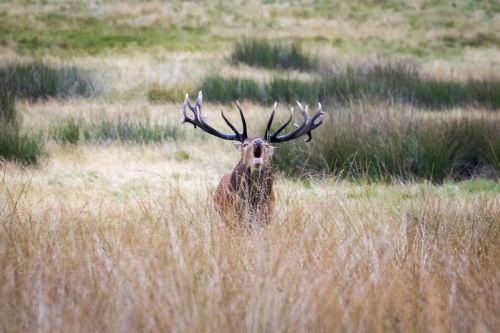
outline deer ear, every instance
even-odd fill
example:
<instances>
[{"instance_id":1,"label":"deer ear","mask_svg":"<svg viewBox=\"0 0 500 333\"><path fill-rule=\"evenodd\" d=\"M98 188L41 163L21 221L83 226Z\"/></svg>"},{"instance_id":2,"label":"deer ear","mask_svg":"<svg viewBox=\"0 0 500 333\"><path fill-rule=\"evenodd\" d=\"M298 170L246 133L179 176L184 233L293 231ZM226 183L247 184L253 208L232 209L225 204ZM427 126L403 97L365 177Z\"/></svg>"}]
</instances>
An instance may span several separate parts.
<instances>
[{"instance_id":1,"label":"deer ear","mask_svg":"<svg viewBox=\"0 0 500 333\"><path fill-rule=\"evenodd\" d=\"M238 141L233 141L233 143L234 147L238 150L240 150L242 145L242 142Z\"/></svg>"}]
</instances>

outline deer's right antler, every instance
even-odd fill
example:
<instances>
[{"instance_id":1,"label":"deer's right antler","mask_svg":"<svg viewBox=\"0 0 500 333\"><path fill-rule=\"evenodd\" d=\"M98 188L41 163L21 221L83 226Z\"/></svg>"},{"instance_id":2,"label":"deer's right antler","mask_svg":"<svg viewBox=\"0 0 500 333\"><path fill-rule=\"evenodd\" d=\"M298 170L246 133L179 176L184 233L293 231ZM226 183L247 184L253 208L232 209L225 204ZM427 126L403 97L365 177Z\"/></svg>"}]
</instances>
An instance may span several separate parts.
<instances>
[{"instance_id":1,"label":"deer's right antler","mask_svg":"<svg viewBox=\"0 0 500 333\"><path fill-rule=\"evenodd\" d=\"M288 141L298 138L304 135L307 135L305 142L309 142L311 140L312 136L311 132L322 124L324 112L320 103L318 103L318 108L313 116L309 116L308 111L308 107L301 106L303 105L297 101L298 106L300 111L304 118L303 122L299 125L295 125L296 129L292 131L287 134L279 136L280 133L289 125L292 120L292 110L291 108L289 119L273 133L269 134L274 117L275 113L276 103L270 117L266 128L265 135L265 139L272 143L276 143Z\"/></svg>"},{"instance_id":2,"label":"deer's right antler","mask_svg":"<svg viewBox=\"0 0 500 333\"><path fill-rule=\"evenodd\" d=\"M201 112L202 98L202 92L200 91L197 99L194 106L190 103L188 94L186 94L186 98L182 107L183 117L182 123L186 122L192 124L195 128L198 127L204 131L214 136L227 140L234 140L242 142L247 138L247 127L245 119L239 103L237 104L241 119L243 128L243 132L239 133L237 129L234 126L225 116L223 112L221 112L221 116L227 124L235 134L228 134L220 132L212 127L206 123L204 118ZM194 117L190 118L187 113L187 107L192 111Z\"/></svg>"}]
</instances>

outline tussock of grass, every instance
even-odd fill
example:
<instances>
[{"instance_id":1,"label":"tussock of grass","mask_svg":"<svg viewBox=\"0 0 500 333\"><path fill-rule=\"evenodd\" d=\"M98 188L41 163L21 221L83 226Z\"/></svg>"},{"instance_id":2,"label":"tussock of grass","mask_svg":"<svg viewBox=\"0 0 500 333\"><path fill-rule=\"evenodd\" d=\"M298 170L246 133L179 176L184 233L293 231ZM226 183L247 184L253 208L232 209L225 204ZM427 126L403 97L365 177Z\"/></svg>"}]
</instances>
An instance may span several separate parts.
<instances>
[{"instance_id":1,"label":"tussock of grass","mask_svg":"<svg viewBox=\"0 0 500 333\"><path fill-rule=\"evenodd\" d=\"M307 146L299 141L282 144L273 161L276 168L292 175L300 175L305 171L317 173L332 173L349 178L390 179L426 179L437 182L450 178L461 179L473 176L500 177L500 121L482 118L458 117L434 118L412 113L406 109L383 110L388 106L367 107L361 104L357 107L328 111L328 117L323 126L315 131L312 142Z\"/></svg>"},{"instance_id":2,"label":"tussock of grass","mask_svg":"<svg viewBox=\"0 0 500 333\"><path fill-rule=\"evenodd\" d=\"M20 133L21 132L16 113L15 104L15 100L12 94L6 90L0 90L0 160L3 159L19 161L24 164L36 164L43 152L43 143L40 137Z\"/></svg>"},{"instance_id":3,"label":"tussock of grass","mask_svg":"<svg viewBox=\"0 0 500 333\"><path fill-rule=\"evenodd\" d=\"M141 143L145 144L165 141L170 140L177 140L182 137L182 133L178 126L167 124L163 124L153 123L148 120L133 120L125 118L119 118L115 120L88 121L72 119L68 119L61 124L51 129L53 139L63 143L75 144L79 142L98 143L109 141L117 141Z\"/></svg>"},{"instance_id":4,"label":"tussock of grass","mask_svg":"<svg viewBox=\"0 0 500 333\"><path fill-rule=\"evenodd\" d=\"M6 125L0 123L0 159L12 160L17 161L23 164L36 164L39 160L44 151L43 149L44 145L40 136L35 136L21 133L17 125Z\"/></svg>"},{"instance_id":5,"label":"tussock of grass","mask_svg":"<svg viewBox=\"0 0 500 333\"><path fill-rule=\"evenodd\" d=\"M0 89L0 123L7 124L15 123L16 119L15 98L13 94L9 91L5 89Z\"/></svg>"},{"instance_id":6,"label":"tussock of grass","mask_svg":"<svg viewBox=\"0 0 500 333\"><path fill-rule=\"evenodd\" d=\"M216 102L231 102L237 99L246 99L266 104L278 101L290 103L299 100L315 103L319 100L325 102L348 102L354 100L374 99L401 102L420 107L436 109L473 105L495 109L500 108L500 81L487 81L469 80L464 82L440 80L423 77L414 66L401 62L370 65L358 67L348 67L338 72L330 71L325 71L321 79L309 81L276 77L269 82L259 83L253 80L236 78L227 78L217 75L207 76L202 82L200 87L207 99Z\"/></svg>"},{"instance_id":7,"label":"tussock of grass","mask_svg":"<svg viewBox=\"0 0 500 333\"><path fill-rule=\"evenodd\" d=\"M289 44L277 43L265 40L248 39L235 44L235 48L231 56L232 61L245 63L251 66L255 66L273 69L277 68L282 69L310 70L315 68L317 61L303 52L297 43Z\"/></svg>"},{"instance_id":8,"label":"tussock of grass","mask_svg":"<svg viewBox=\"0 0 500 333\"><path fill-rule=\"evenodd\" d=\"M77 144L80 139L80 123L73 119L67 119L58 126L53 129L53 137L58 141L62 143Z\"/></svg>"},{"instance_id":9,"label":"tussock of grass","mask_svg":"<svg viewBox=\"0 0 500 333\"><path fill-rule=\"evenodd\" d=\"M66 98L74 96L89 97L97 93L97 89L90 72L71 66L54 67L41 62L33 62L31 63L11 63L0 67L0 89L12 92L16 98L32 100L51 98Z\"/></svg>"},{"instance_id":10,"label":"tussock of grass","mask_svg":"<svg viewBox=\"0 0 500 333\"><path fill-rule=\"evenodd\" d=\"M204 78L200 87L199 90L203 91L206 100L216 102L227 103L231 103L237 100L241 100L245 99L257 101L262 103L266 102L269 98L266 94L265 88L254 80L250 79L236 78L226 78L216 75L212 75Z\"/></svg>"}]
</instances>

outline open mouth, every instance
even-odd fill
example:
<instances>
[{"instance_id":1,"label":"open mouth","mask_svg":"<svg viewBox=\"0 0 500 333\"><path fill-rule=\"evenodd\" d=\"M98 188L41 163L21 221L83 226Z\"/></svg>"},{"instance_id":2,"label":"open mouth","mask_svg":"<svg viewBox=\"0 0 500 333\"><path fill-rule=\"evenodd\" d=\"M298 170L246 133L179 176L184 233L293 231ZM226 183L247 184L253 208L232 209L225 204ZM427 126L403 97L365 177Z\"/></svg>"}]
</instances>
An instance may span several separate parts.
<instances>
[{"instance_id":1,"label":"open mouth","mask_svg":"<svg viewBox=\"0 0 500 333\"><path fill-rule=\"evenodd\" d=\"M257 158L261 158L262 154L262 147L260 146L256 146L254 149L254 157Z\"/></svg>"}]
</instances>

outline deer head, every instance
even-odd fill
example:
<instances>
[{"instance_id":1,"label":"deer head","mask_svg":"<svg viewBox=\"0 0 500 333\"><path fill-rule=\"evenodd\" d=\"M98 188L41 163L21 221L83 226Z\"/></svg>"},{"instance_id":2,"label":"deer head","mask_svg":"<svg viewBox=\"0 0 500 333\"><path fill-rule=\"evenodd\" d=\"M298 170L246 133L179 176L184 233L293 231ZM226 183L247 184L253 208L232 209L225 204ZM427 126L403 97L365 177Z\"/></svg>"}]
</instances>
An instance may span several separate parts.
<instances>
[{"instance_id":1,"label":"deer head","mask_svg":"<svg viewBox=\"0 0 500 333\"><path fill-rule=\"evenodd\" d=\"M235 147L240 150L241 154L241 162L245 165L246 169L252 173L258 172L269 167L274 150L276 147L272 146L266 141L261 138L258 137L254 138L248 138L241 142L234 142Z\"/></svg>"}]
</instances>

